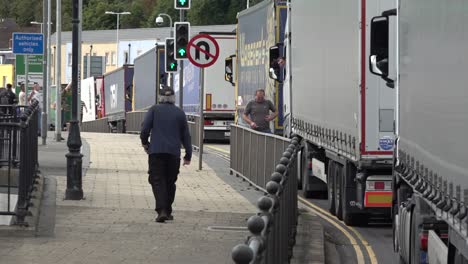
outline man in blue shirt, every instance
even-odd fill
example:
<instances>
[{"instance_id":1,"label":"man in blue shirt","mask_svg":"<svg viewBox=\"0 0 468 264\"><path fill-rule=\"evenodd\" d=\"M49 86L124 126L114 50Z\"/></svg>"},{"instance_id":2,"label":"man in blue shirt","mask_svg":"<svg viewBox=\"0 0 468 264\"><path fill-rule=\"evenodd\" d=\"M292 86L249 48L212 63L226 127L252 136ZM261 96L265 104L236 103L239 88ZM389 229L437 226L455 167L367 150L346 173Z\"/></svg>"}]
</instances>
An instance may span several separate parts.
<instances>
[{"instance_id":1,"label":"man in blue shirt","mask_svg":"<svg viewBox=\"0 0 468 264\"><path fill-rule=\"evenodd\" d=\"M161 92L159 100L160 104L152 106L148 111L143 122L140 136L142 144L145 150L149 155L149 182L152 186L153 192L156 202L156 211L158 215L155 222L164 222L167 220L173 220L172 211L172 207L175 197L177 177L179 173L181 150L181 142L184 147L186 152L183 160L183 165L190 165L192 153L191 139L189 133L187 120L184 112L174 105L175 101L175 95L173 90L165 87ZM150 142L147 140L150 136Z\"/></svg>"}]
</instances>

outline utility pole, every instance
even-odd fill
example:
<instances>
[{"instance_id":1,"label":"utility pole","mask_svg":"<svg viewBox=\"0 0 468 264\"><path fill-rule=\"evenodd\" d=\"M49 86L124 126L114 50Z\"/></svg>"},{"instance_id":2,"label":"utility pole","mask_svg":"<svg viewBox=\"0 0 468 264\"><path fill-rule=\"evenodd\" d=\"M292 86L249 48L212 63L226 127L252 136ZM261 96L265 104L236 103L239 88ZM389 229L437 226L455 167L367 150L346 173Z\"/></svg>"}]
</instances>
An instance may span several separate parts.
<instances>
[{"instance_id":1,"label":"utility pole","mask_svg":"<svg viewBox=\"0 0 468 264\"><path fill-rule=\"evenodd\" d=\"M43 144L46 144L50 115L49 111L50 99L51 74L51 26L52 22L51 19L52 5L51 0L47 0L48 4L47 3L48 8L47 13L47 74L46 78L47 82L44 91L44 96L43 100L44 100L45 117L42 118L45 120L45 126L43 126ZM44 120L43 123L44 125Z\"/></svg>"},{"instance_id":2,"label":"utility pole","mask_svg":"<svg viewBox=\"0 0 468 264\"><path fill-rule=\"evenodd\" d=\"M55 73L56 89L56 106L55 135L55 140L59 143L62 139L61 133L62 127L62 122L61 89L61 68L62 64L61 55L61 32L62 34L61 25L61 0L56 0L56 58L55 69L56 75Z\"/></svg>"},{"instance_id":3,"label":"utility pole","mask_svg":"<svg viewBox=\"0 0 468 264\"><path fill-rule=\"evenodd\" d=\"M65 199L70 200L81 200L83 197L82 182L82 158L83 156L80 151L82 145L78 120L78 86L79 64L79 44L79 24L82 22L79 20L80 4L80 0L73 0L72 14L72 119L70 122L70 129L67 144L70 152L66 154L67 162L67 187L65 195Z\"/></svg>"}]
</instances>

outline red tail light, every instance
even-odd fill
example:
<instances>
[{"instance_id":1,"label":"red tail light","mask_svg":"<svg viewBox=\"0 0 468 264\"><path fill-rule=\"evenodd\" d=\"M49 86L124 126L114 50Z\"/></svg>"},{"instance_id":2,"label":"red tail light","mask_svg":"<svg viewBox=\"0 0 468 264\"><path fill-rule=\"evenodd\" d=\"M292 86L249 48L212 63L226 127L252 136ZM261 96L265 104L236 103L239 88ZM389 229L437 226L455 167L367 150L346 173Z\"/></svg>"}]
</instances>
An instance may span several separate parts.
<instances>
[{"instance_id":1,"label":"red tail light","mask_svg":"<svg viewBox=\"0 0 468 264\"><path fill-rule=\"evenodd\" d=\"M204 123L204 125L208 125L209 126L214 124L214 122L210 120L205 120Z\"/></svg>"},{"instance_id":2,"label":"red tail light","mask_svg":"<svg viewBox=\"0 0 468 264\"><path fill-rule=\"evenodd\" d=\"M420 240L421 250L426 251L427 251L428 245L428 234L426 233L421 233L420 236Z\"/></svg>"},{"instance_id":3,"label":"red tail light","mask_svg":"<svg viewBox=\"0 0 468 264\"><path fill-rule=\"evenodd\" d=\"M375 190L384 190L385 188L385 182L375 182L374 185Z\"/></svg>"}]
</instances>

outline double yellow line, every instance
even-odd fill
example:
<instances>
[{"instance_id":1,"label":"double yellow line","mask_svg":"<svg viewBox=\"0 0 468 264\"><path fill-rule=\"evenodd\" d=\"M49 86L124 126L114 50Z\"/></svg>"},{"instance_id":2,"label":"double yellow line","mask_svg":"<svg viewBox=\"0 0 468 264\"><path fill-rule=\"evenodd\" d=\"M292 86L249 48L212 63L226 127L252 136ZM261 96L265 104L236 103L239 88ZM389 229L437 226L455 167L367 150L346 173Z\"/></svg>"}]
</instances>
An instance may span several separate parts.
<instances>
[{"instance_id":1,"label":"double yellow line","mask_svg":"<svg viewBox=\"0 0 468 264\"><path fill-rule=\"evenodd\" d=\"M299 201L309 208L308 209L312 211L323 219L331 224L336 228L342 232L349 240L353 247L357 257L357 264L365 264L365 260L363 252L360 245L354 236L350 232L354 233L354 234L361 243L365 249L370 260L371 264L378 264L378 261L374 252L371 246L362 236L358 231L353 228L348 226L344 227L339 223L337 221L335 217L325 210L313 204L302 197L298 196ZM219 152L229 155L231 153L223 149L212 146L207 146L207 147Z\"/></svg>"},{"instance_id":2,"label":"double yellow line","mask_svg":"<svg viewBox=\"0 0 468 264\"><path fill-rule=\"evenodd\" d=\"M308 201L302 197L298 196L299 201L308 207L311 211L319 216L323 219L331 224L343 233L349 240L353 247L357 257L357 264L365 264L365 259L362 251L360 246L355 238L348 230L355 234L358 239L364 247L370 260L371 264L378 264L378 261L374 252L371 246L362 236L358 231L351 227L344 227L336 221L334 216L333 216L328 212L317 206Z\"/></svg>"}]
</instances>

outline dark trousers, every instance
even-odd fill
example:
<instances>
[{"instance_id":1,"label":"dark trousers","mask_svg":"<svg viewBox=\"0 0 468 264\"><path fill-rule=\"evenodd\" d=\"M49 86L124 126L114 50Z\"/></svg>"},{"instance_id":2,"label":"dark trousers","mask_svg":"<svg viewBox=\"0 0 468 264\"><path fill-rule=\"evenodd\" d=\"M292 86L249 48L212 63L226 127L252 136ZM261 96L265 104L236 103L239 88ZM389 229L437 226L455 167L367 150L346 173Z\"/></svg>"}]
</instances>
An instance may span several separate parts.
<instances>
[{"instance_id":1,"label":"dark trousers","mask_svg":"<svg viewBox=\"0 0 468 264\"><path fill-rule=\"evenodd\" d=\"M156 202L156 206L155 210L159 213L163 210L165 210L169 216L172 212L172 205L175 199L176 185L177 177L179 173L180 163L180 158L176 156L169 154L151 154L149 157L149 183L151 184L153 192Z\"/></svg>"}]
</instances>

